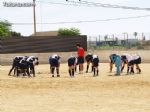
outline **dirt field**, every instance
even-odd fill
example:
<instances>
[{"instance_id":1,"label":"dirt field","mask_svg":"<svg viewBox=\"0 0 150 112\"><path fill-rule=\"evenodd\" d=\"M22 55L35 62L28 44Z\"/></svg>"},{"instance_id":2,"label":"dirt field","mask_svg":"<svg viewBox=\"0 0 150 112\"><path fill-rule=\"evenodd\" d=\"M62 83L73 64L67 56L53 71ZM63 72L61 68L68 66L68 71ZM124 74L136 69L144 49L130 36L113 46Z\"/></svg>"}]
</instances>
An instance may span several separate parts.
<instances>
[{"instance_id":1,"label":"dirt field","mask_svg":"<svg viewBox=\"0 0 150 112\"><path fill-rule=\"evenodd\" d=\"M24 78L8 77L7 74L11 66L0 66L0 112L150 112L150 64L141 64L142 71L143 69L142 74L128 75L128 76L123 73L122 76L113 76L114 72L113 74L108 73L108 64L100 64L100 77L92 77L92 73L84 74L79 74L74 77L76 78L69 78L67 71L67 64L62 64L60 70L61 78L51 78L49 74L49 65L39 65L36 69L37 74L35 78Z\"/></svg>"}]
</instances>

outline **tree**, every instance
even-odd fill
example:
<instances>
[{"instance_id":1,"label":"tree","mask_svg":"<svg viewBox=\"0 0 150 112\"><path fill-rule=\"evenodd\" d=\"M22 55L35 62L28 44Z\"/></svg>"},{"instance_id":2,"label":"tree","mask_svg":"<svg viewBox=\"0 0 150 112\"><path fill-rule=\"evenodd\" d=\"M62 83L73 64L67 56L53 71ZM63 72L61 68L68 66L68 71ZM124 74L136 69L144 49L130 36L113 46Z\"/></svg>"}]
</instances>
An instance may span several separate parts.
<instances>
[{"instance_id":1,"label":"tree","mask_svg":"<svg viewBox=\"0 0 150 112\"><path fill-rule=\"evenodd\" d=\"M6 21L0 21L0 36L4 37L9 36L11 35L10 31L11 29L11 25L8 21L4 20Z\"/></svg>"},{"instance_id":2,"label":"tree","mask_svg":"<svg viewBox=\"0 0 150 112\"><path fill-rule=\"evenodd\" d=\"M80 30L76 28L69 28L71 29L64 28L60 28L58 31L58 36L75 36L80 35Z\"/></svg>"},{"instance_id":3,"label":"tree","mask_svg":"<svg viewBox=\"0 0 150 112\"><path fill-rule=\"evenodd\" d=\"M12 37L20 37L21 35L22 34L14 31L11 31L10 34Z\"/></svg>"},{"instance_id":4,"label":"tree","mask_svg":"<svg viewBox=\"0 0 150 112\"><path fill-rule=\"evenodd\" d=\"M21 36L21 34L17 32L13 31L11 31L11 27L12 27L11 23L9 23L9 22L5 20L6 21L0 21L0 37L12 37Z\"/></svg>"},{"instance_id":5,"label":"tree","mask_svg":"<svg viewBox=\"0 0 150 112\"><path fill-rule=\"evenodd\" d=\"M138 34L137 32L133 32L135 33L133 35L135 36L135 40Z\"/></svg>"},{"instance_id":6,"label":"tree","mask_svg":"<svg viewBox=\"0 0 150 112\"><path fill-rule=\"evenodd\" d=\"M105 35L104 38L105 42L108 38L108 35Z\"/></svg>"}]
</instances>

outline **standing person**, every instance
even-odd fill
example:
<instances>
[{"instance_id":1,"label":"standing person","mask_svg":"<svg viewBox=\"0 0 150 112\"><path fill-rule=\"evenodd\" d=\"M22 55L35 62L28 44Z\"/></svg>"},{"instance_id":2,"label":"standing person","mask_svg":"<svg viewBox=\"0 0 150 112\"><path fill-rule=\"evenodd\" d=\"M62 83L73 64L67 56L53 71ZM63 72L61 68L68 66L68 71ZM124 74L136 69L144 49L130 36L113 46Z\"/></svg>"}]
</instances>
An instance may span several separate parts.
<instances>
[{"instance_id":1,"label":"standing person","mask_svg":"<svg viewBox=\"0 0 150 112\"><path fill-rule=\"evenodd\" d=\"M120 72L121 64L121 57L118 55L116 55L115 62L116 70L116 74L114 75L118 75L116 76L120 75L121 70Z\"/></svg>"},{"instance_id":2,"label":"standing person","mask_svg":"<svg viewBox=\"0 0 150 112\"><path fill-rule=\"evenodd\" d=\"M92 61L93 57L92 53L88 53L85 57L85 59L87 63L86 73L88 73L88 71L90 63L92 64ZM91 65L92 67L91 71L93 72L93 65Z\"/></svg>"},{"instance_id":3,"label":"standing person","mask_svg":"<svg viewBox=\"0 0 150 112\"><path fill-rule=\"evenodd\" d=\"M57 77L60 77L59 73L60 61L60 56L59 56L56 54L55 54L53 55L49 58L50 69L50 73L52 73L52 77L54 77L54 72L56 67Z\"/></svg>"},{"instance_id":4,"label":"standing person","mask_svg":"<svg viewBox=\"0 0 150 112\"><path fill-rule=\"evenodd\" d=\"M69 71L68 69L70 77L74 77L75 69L77 61L77 58L73 56L70 56L68 59L68 63Z\"/></svg>"},{"instance_id":5,"label":"standing person","mask_svg":"<svg viewBox=\"0 0 150 112\"><path fill-rule=\"evenodd\" d=\"M92 63L93 67L94 75L93 74L94 77L99 75L99 68L98 70L99 63L99 59L97 55L93 55Z\"/></svg>"},{"instance_id":6,"label":"standing person","mask_svg":"<svg viewBox=\"0 0 150 112\"><path fill-rule=\"evenodd\" d=\"M83 73L83 69L84 59L84 50L79 43L76 44L77 50L78 59L79 69L79 73Z\"/></svg>"}]
</instances>

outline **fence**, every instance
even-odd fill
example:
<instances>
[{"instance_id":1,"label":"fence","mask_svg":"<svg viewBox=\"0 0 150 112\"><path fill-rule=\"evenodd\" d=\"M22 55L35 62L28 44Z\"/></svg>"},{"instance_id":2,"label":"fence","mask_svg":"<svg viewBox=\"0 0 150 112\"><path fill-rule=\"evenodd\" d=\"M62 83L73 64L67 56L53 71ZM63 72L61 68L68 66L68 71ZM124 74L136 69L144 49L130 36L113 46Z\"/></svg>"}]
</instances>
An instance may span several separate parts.
<instances>
[{"instance_id":1,"label":"fence","mask_svg":"<svg viewBox=\"0 0 150 112\"><path fill-rule=\"evenodd\" d=\"M76 43L80 43L86 51L87 49L87 37L85 36L72 36L66 37L68 36L60 37L56 36L50 37L48 36L42 37L36 36L38 37L16 37L4 38L0 38L0 52L1 54L10 53L37 53L54 52L69 52L76 51Z\"/></svg>"},{"instance_id":2,"label":"fence","mask_svg":"<svg viewBox=\"0 0 150 112\"><path fill-rule=\"evenodd\" d=\"M125 33L122 34L118 34L114 35L115 34L109 35L105 35L93 36L89 36L87 40L89 50L90 49L94 49L98 50L99 49L103 50L116 49L124 50L129 49L142 49L149 50L150 48L150 44L147 43L150 43L150 34L148 33L141 33L141 34L139 33L135 36L136 35Z\"/></svg>"}]
</instances>

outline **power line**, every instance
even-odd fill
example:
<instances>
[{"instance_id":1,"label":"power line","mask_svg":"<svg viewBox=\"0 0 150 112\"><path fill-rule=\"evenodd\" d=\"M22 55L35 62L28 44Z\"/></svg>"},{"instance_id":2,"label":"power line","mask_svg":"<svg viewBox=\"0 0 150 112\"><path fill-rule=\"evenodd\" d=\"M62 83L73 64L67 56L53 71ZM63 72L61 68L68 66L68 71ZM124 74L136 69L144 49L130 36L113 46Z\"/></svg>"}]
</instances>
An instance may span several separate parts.
<instances>
[{"instance_id":1,"label":"power line","mask_svg":"<svg viewBox=\"0 0 150 112\"><path fill-rule=\"evenodd\" d=\"M67 24L80 23L86 23L95 22L99 22L110 21L123 20L134 19L141 18L150 17L150 15L144 15L142 16L136 16L128 17L114 18L108 19L94 20L90 20L84 21L86 20L82 21L68 21L64 22L66 21L62 22L58 22L48 23L42 23L43 24ZM33 23L10 23L13 25L33 25ZM42 24L40 23L36 23L37 25Z\"/></svg>"},{"instance_id":2,"label":"power line","mask_svg":"<svg viewBox=\"0 0 150 112\"><path fill-rule=\"evenodd\" d=\"M136 7L126 6L118 5L110 4L98 3L86 1L82 1L78 2L69 0L70 1L66 1L69 3L60 3L56 2L42 1L38 1L36 2L43 3L55 4L60 5L65 5L80 6L95 7L112 8L116 8L125 9L140 10L150 11L150 8L146 8Z\"/></svg>"},{"instance_id":3,"label":"power line","mask_svg":"<svg viewBox=\"0 0 150 112\"><path fill-rule=\"evenodd\" d=\"M45 3L48 4L46 3L53 5L51 4L62 5L70 6L68 5L77 6L81 6L78 4L73 4L75 3L72 4L68 3L70 4L66 3L56 2L44 1L36 1L39 3Z\"/></svg>"},{"instance_id":4,"label":"power line","mask_svg":"<svg viewBox=\"0 0 150 112\"><path fill-rule=\"evenodd\" d=\"M71 3L72 3L85 5L98 7L111 8L117 8L126 9L139 10L143 10L150 11L150 8L146 8L136 7L124 6L118 5L108 4L98 3L86 1L82 1L78 2L74 1L67 1Z\"/></svg>"}]
</instances>

